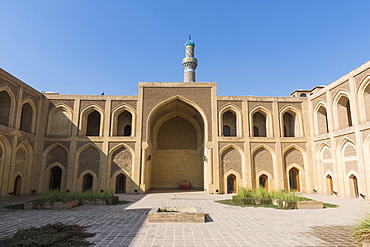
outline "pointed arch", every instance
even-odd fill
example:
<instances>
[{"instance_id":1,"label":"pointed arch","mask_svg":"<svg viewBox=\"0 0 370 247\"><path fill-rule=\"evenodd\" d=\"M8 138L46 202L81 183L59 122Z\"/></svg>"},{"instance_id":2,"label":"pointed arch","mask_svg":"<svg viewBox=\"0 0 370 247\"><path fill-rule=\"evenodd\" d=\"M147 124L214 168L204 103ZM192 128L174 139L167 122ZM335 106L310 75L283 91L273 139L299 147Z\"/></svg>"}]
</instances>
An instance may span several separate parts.
<instances>
[{"instance_id":1,"label":"pointed arch","mask_svg":"<svg viewBox=\"0 0 370 247\"><path fill-rule=\"evenodd\" d=\"M6 194L12 191L8 191L8 187L9 185L7 181L8 181L8 177L10 173L11 168L10 163L11 165L10 159L11 161L11 146L8 140L2 135L0 135L0 197L3 196L8 195Z\"/></svg>"},{"instance_id":2,"label":"pointed arch","mask_svg":"<svg viewBox=\"0 0 370 247\"><path fill-rule=\"evenodd\" d=\"M253 137L258 137L256 136L263 137L273 137L272 116L271 111L266 108L262 106L258 106L250 110L249 116L250 122L250 136ZM253 130L258 130L258 134ZM260 114L262 115L257 115Z\"/></svg>"},{"instance_id":3,"label":"pointed arch","mask_svg":"<svg viewBox=\"0 0 370 247\"><path fill-rule=\"evenodd\" d=\"M284 149L283 153L285 172L287 183L286 185L287 189L290 189L302 191L303 187L302 189L302 185L305 185L306 179L304 175L305 175L305 165L307 161L307 156L305 152L302 148L298 146L293 144ZM296 176L295 178L300 180L293 180L294 176Z\"/></svg>"},{"instance_id":4,"label":"pointed arch","mask_svg":"<svg viewBox=\"0 0 370 247\"><path fill-rule=\"evenodd\" d=\"M112 113L112 119L111 136L135 136L135 131L136 125L135 127L136 119L136 113L135 109L130 106L126 104L116 108Z\"/></svg>"},{"instance_id":5,"label":"pointed arch","mask_svg":"<svg viewBox=\"0 0 370 247\"><path fill-rule=\"evenodd\" d=\"M130 176L132 172L132 169L134 158L135 151L129 146L123 143L121 143L109 151L108 160L108 168L110 172L109 173L110 178L113 178L117 172L122 173L122 172L128 176Z\"/></svg>"},{"instance_id":6,"label":"pointed arch","mask_svg":"<svg viewBox=\"0 0 370 247\"><path fill-rule=\"evenodd\" d=\"M60 105L56 105L49 113L48 116L47 135L58 136L70 136L71 134L72 120L72 110L69 106L62 104L58 104Z\"/></svg>"},{"instance_id":7,"label":"pointed arch","mask_svg":"<svg viewBox=\"0 0 370 247\"><path fill-rule=\"evenodd\" d=\"M77 176L81 176L84 172L88 170L93 172L97 177L100 173L101 159L102 157L101 150L94 145L90 143L88 143L77 150L76 155L76 161L78 169L77 172Z\"/></svg>"},{"instance_id":8,"label":"pointed arch","mask_svg":"<svg viewBox=\"0 0 370 247\"><path fill-rule=\"evenodd\" d=\"M274 175L273 177L275 166L275 155L271 148L265 145L260 145L258 146L252 150L251 154L252 160L252 176L254 181L256 181L257 182L253 182L253 186L257 186L255 188L259 188L259 177L263 174L265 174L270 181L270 185L273 185L272 181L274 180Z\"/></svg>"},{"instance_id":9,"label":"pointed arch","mask_svg":"<svg viewBox=\"0 0 370 247\"><path fill-rule=\"evenodd\" d=\"M146 130L146 140L151 140L150 136L153 136L153 132L152 134L154 124L156 123L158 119L157 120L158 111L159 111L165 106L171 103L178 101L186 104L193 108L200 116L201 119L197 119L197 121L201 127L204 132L202 138L205 142L206 141L208 136L208 122L205 114L203 110L197 104L190 100L184 97L178 95L171 97L161 102L154 107L149 114L147 119Z\"/></svg>"},{"instance_id":10,"label":"pointed arch","mask_svg":"<svg viewBox=\"0 0 370 247\"><path fill-rule=\"evenodd\" d=\"M364 78L362 82L361 82L357 92L358 97L358 101L360 114L359 114L361 118L361 122L366 122L370 121L370 76L368 76Z\"/></svg>"},{"instance_id":11,"label":"pointed arch","mask_svg":"<svg viewBox=\"0 0 370 247\"><path fill-rule=\"evenodd\" d=\"M327 108L325 103L321 101L320 101L315 105L314 110L314 115L313 113L314 121L314 130L316 135L320 135L322 134L329 133L329 126L328 119Z\"/></svg>"},{"instance_id":12,"label":"pointed arch","mask_svg":"<svg viewBox=\"0 0 370 247\"><path fill-rule=\"evenodd\" d=\"M243 170L242 164L244 163L244 153L242 149L232 144L229 144L220 150L219 155L221 163L220 166L221 164L220 170L222 175L221 178L223 179L224 183L225 192L227 193L228 183L227 185L228 179L227 181L229 174L233 174L237 180L238 182L242 178Z\"/></svg>"},{"instance_id":13,"label":"pointed arch","mask_svg":"<svg viewBox=\"0 0 370 247\"><path fill-rule=\"evenodd\" d=\"M96 173L94 171L87 169L78 176L78 182L79 186L77 190L80 192L83 192L89 190L98 190L98 177Z\"/></svg>"},{"instance_id":14,"label":"pointed arch","mask_svg":"<svg viewBox=\"0 0 370 247\"><path fill-rule=\"evenodd\" d=\"M15 102L15 98L13 93L11 89L7 86L0 88L0 124L3 125L7 126L11 126L13 125L13 121L12 114L12 112L14 116Z\"/></svg>"},{"instance_id":15,"label":"pointed arch","mask_svg":"<svg viewBox=\"0 0 370 247\"><path fill-rule=\"evenodd\" d=\"M334 119L335 129L341 129L345 128L350 127L353 125L352 120L352 116L350 100L350 96L348 92L344 91L339 91L334 98L333 103L333 112L336 113Z\"/></svg>"},{"instance_id":16,"label":"pointed arch","mask_svg":"<svg viewBox=\"0 0 370 247\"><path fill-rule=\"evenodd\" d=\"M104 112L102 108L96 105L90 105L82 110L80 114L80 132L79 134L83 136L102 136L103 132L104 120Z\"/></svg>"},{"instance_id":17,"label":"pointed arch","mask_svg":"<svg viewBox=\"0 0 370 247\"><path fill-rule=\"evenodd\" d=\"M27 98L27 99L23 101L20 119L20 130L27 132L32 133L34 132L36 120L36 116L35 111L36 113L36 107L33 101L29 98Z\"/></svg>"},{"instance_id":18,"label":"pointed arch","mask_svg":"<svg viewBox=\"0 0 370 247\"><path fill-rule=\"evenodd\" d=\"M66 181L67 175L67 170L69 158L69 150L65 146L58 143L54 143L46 148L43 153L42 158L42 163L40 175L40 186L43 186L38 190L42 191L46 191L50 188L51 174L51 169L57 165L61 170L62 177L61 178L61 183L60 188L65 189L67 185Z\"/></svg>"},{"instance_id":19,"label":"pointed arch","mask_svg":"<svg viewBox=\"0 0 370 247\"><path fill-rule=\"evenodd\" d=\"M226 136L224 132L223 131L225 126L228 126L230 129L229 136L233 136L240 137L242 136L242 123L241 112L239 108L233 105L230 105L230 104L225 106L220 109L218 114L219 130L219 136Z\"/></svg>"},{"instance_id":20,"label":"pointed arch","mask_svg":"<svg viewBox=\"0 0 370 247\"><path fill-rule=\"evenodd\" d=\"M24 195L26 191L30 191L30 184L31 180L29 176L30 176L32 169L32 163L33 151L32 147L29 143L28 141L24 141L17 146L14 159L15 163L12 168L12 173L14 177L20 176L21 178L21 188L20 195ZM15 185L10 185L10 187L14 186Z\"/></svg>"},{"instance_id":21,"label":"pointed arch","mask_svg":"<svg viewBox=\"0 0 370 247\"><path fill-rule=\"evenodd\" d=\"M292 106L287 106L280 111L280 124L281 128L280 132L282 137L303 137L303 130L302 115L300 111L296 108Z\"/></svg>"}]
</instances>

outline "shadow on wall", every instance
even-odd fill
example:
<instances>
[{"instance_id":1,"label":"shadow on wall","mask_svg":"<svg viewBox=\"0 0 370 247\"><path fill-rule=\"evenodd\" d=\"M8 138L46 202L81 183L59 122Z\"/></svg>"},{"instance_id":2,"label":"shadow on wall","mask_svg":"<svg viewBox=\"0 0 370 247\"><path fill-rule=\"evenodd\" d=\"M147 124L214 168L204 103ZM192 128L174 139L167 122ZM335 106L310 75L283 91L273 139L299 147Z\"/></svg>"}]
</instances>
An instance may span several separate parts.
<instances>
[{"instance_id":1,"label":"shadow on wall","mask_svg":"<svg viewBox=\"0 0 370 247\"><path fill-rule=\"evenodd\" d=\"M104 122L109 120L103 118L105 101L81 101L79 112L79 116L73 116L73 119L81 119L77 126L71 122L74 104L73 100L68 101L66 100L61 103L55 104L50 100L44 141L41 173L44 180L38 187L43 191L50 189L64 189L79 192L91 189L96 190L112 190L116 193L131 193L138 192L138 188L131 179L134 147L135 143L130 141L131 137L132 116L130 112L126 110L122 110L114 120L115 131L110 133L104 129ZM103 143L103 135L112 135L112 141Z\"/></svg>"}]
</instances>

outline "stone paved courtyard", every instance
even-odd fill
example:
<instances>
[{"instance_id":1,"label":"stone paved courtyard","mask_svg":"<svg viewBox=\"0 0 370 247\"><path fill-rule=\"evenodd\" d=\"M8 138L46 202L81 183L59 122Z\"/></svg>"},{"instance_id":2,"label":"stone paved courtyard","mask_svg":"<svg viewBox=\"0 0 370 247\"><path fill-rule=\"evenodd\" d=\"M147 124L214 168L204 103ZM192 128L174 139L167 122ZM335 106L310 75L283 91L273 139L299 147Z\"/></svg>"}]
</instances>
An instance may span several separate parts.
<instances>
[{"instance_id":1,"label":"stone paved courtyard","mask_svg":"<svg viewBox=\"0 0 370 247\"><path fill-rule=\"evenodd\" d=\"M216 200L230 199L232 195L209 195L202 192L188 192L174 191L167 193L160 192L143 195L119 195L121 200L132 201L128 204L111 206L94 206L86 205L67 210L58 211L44 210L29 211L4 209L3 205L14 204L32 199L34 197L15 197L8 199L0 199L0 237L11 236L19 229L34 226L38 226L56 222L89 226L88 231L97 234L88 240L99 246L354 246L350 234L357 219L361 217L365 211L370 211L369 204L361 199L339 198L334 196L312 195L305 195L311 198L339 205L338 208L290 210L280 210L269 208L237 207L215 203ZM164 206L192 206L202 208L204 212L208 214L206 223L147 223L147 214L152 207L162 207Z\"/></svg>"}]
</instances>

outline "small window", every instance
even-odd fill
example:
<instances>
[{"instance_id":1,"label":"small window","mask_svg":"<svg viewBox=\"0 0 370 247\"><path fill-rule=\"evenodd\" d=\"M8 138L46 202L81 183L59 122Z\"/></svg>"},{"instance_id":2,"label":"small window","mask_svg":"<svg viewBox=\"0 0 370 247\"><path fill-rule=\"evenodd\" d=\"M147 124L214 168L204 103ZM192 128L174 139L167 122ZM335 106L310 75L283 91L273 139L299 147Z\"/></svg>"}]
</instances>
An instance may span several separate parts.
<instances>
[{"instance_id":1,"label":"small window","mask_svg":"<svg viewBox=\"0 0 370 247\"><path fill-rule=\"evenodd\" d=\"M308 96L304 93L302 93L301 92L300 97L306 97Z\"/></svg>"}]
</instances>

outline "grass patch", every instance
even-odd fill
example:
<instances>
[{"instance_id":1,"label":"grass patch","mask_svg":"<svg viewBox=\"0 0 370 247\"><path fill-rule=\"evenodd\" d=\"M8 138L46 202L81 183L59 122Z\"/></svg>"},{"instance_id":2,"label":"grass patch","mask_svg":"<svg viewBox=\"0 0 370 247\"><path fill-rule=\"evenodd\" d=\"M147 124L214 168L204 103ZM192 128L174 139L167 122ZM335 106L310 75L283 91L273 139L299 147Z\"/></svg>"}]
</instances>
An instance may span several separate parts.
<instances>
[{"instance_id":1,"label":"grass patch","mask_svg":"<svg viewBox=\"0 0 370 247\"><path fill-rule=\"evenodd\" d=\"M4 208L14 210L22 210L24 209L24 205L23 203L21 204L17 204L4 206Z\"/></svg>"},{"instance_id":2,"label":"grass patch","mask_svg":"<svg viewBox=\"0 0 370 247\"><path fill-rule=\"evenodd\" d=\"M45 192L39 196L38 197L34 202L58 202L69 201L79 199L104 199L109 198L114 196L114 195L113 191L102 191L104 192L93 190L89 190L82 193L75 193L67 192L59 190L51 190L46 192Z\"/></svg>"},{"instance_id":3,"label":"grass patch","mask_svg":"<svg viewBox=\"0 0 370 247\"><path fill-rule=\"evenodd\" d=\"M312 199L306 198L299 195L293 192L280 190L281 191L268 191L266 188L260 187L254 190L243 187L239 187L237 195L233 196L231 201L226 202L222 202L218 201L218 202L231 205L245 206L258 207L269 207L283 209L297 209L297 202L302 201L312 201Z\"/></svg>"},{"instance_id":4,"label":"grass patch","mask_svg":"<svg viewBox=\"0 0 370 247\"><path fill-rule=\"evenodd\" d=\"M323 203L323 208L334 208L338 207L338 205L327 203Z\"/></svg>"},{"instance_id":5,"label":"grass patch","mask_svg":"<svg viewBox=\"0 0 370 247\"><path fill-rule=\"evenodd\" d=\"M85 231L86 227L81 226L77 225L68 225L60 223L56 223L54 224L49 224L37 228L35 227L31 227L27 229L19 230L13 237L4 239L0 239L0 246L51 246L55 247L80 246L89 246L93 244L84 239L95 235L95 233L89 233Z\"/></svg>"},{"instance_id":6,"label":"grass patch","mask_svg":"<svg viewBox=\"0 0 370 247\"><path fill-rule=\"evenodd\" d=\"M369 241L370 239L370 213L366 213L363 219L359 221L357 226L356 226L354 231L352 235L353 236L356 243L360 244L364 241Z\"/></svg>"},{"instance_id":7,"label":"grass patch","mask_svg":"<svg viewBox=\"0 0 370 247\"><path fill-rule=\"evenodd\" d=\"M228 200L221 200L215 201L215 202L222 204L234 206L249 207L259 207L272 208L283 209L273 204L261 204L257 205L253 204L239 204L235 202L231 199L226 199Z\"/></svg>"},{"instance_id":8,"label":"grass patch","mask_svg":"<svg viewBox=\"0 0 370 247\"><path fill-rule=\"evenodd\" d=\"M285 201L310 201L313 199L306 198L299 195L293 192L280 190L281 191L268 191L266 188L260 187L259 188L254 190L243 187L239 187L238 189L236 198L251 198L272 199L277 199Z\"/></svg>"}]
</instances>

